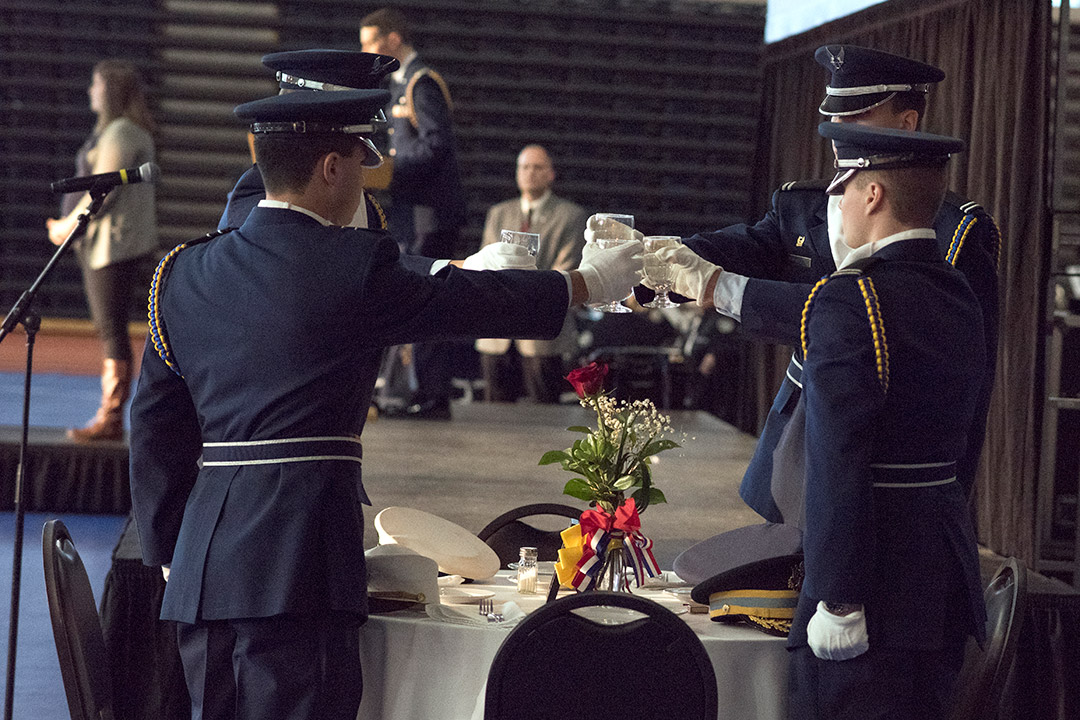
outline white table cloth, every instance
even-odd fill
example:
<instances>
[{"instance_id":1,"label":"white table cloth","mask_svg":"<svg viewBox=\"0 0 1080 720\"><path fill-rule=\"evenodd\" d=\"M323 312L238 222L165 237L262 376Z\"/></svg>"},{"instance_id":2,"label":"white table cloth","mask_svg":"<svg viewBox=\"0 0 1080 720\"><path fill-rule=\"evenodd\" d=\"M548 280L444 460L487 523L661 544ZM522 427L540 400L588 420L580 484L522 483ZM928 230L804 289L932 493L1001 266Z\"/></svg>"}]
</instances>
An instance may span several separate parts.
<instances>
[{"instance_id":1,"label":"white table cloth","mask_svg":"<svg viewBox=\"0 0 1080 720\"><path fill-rule=\"evenodd\" d=\"M471 627L433 620L421 611L404 611L371 617L359 633L364 685L363 698L358 717L363 720L469 720L483 717L483 694L490 663L510 630L484 626ZM782 720L786 715L787 655L784 638L772 637L748 627L727 625L713 622L704 614L681 615L702 641L715 670L718 685L719 717L725 720ZM520 595L504 572L489 584L463 586L494 591L496 607L511 600L528 612L541 606L544 595ZM663 591L648 589L634 591L677 612L684 608L680 600ZM475 605L454 606L476 612Z\"/></svg>"}]
</instances>

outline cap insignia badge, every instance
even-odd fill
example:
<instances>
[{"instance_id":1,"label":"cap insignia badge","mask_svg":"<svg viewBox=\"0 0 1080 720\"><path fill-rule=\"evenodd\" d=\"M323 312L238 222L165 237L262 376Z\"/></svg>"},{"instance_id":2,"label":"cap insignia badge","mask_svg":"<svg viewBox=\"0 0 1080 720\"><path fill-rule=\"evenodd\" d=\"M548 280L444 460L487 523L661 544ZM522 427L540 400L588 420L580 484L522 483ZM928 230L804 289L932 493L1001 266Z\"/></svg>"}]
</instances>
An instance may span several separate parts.
<instances>
[{"instance_id":1,"label":"cap insignia badge","mask_svg":"<svg viewBox=\"0 0 1080 720\"><path fill-rule=\"evenodd\" d=\"M842 45L839 50L838 54L834 54L831 49L827 49L830 56L830 61L835 71L839 71L844 63L844 48Z\"/></svg>"}]
</instances>

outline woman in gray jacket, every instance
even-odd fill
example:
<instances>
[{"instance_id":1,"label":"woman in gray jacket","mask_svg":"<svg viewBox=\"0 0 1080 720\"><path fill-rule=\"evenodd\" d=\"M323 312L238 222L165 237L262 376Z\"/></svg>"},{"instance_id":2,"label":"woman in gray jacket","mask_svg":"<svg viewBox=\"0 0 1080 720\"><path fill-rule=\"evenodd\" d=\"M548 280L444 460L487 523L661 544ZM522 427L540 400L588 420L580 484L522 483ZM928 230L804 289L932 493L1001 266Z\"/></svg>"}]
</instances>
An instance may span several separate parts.
<instances>
[{"instance_id":1,"label":"woman in gray jacket","mask_svg":"<svg viewBox=\"0 0 1080 720\"><path fill-rule=\"evenodd\" d=\"M152 182L115 187L76 248L92 320L104 344L101 406L87 427L68 430L68 436L77 441L118 440L123 438L123 409L130 390L132 353L128 333L128 307L133 289L148 287L149 275L148 260L158 248L154 187ZM76 161L78 176L111 172L155 161L153 137L154 126L135 67L127 61L105 60L95 65L88 93L91 110L98 116L94 131L79 150ZM46 220L50 241L61 245L76 225L78 216L89 206L90 194L65 196L62 218Z\"/></svg>"}]
</instances>

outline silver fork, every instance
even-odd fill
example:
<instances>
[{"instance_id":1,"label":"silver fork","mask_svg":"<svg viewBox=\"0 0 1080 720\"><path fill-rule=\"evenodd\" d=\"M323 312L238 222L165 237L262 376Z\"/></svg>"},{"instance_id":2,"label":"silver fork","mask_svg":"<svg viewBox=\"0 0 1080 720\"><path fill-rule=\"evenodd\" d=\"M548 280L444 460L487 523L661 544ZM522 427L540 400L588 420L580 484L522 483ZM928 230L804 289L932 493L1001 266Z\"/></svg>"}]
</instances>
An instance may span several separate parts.
<instances>
[{"instance_id":1,"label":"silver fork","mask_svg":"<svg viewBox=\"0 0 1080 720\"><path fill-rule=\"evenodd\" d=\"M502 614L494 612L494 603L492 599L488 598L486 599L481 599L479 603L479 613L484 616L486 616L488 622L501 622L505 619Z\"/></svg>"}]
</instances>

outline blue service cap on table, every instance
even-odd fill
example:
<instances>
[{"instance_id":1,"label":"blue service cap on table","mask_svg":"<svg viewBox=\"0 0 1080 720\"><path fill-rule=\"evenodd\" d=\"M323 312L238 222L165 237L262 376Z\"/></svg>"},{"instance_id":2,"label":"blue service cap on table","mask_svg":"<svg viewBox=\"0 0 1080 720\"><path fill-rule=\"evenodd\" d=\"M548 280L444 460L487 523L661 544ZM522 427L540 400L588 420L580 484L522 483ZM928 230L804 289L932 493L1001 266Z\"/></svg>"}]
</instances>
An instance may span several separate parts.
<instances>
[{"instance_id":1,"label":"blue service cap on table","mask_svg":"<svg viewBox=\"0 0 1080 720\"><path fill-rule=\"evenodd\" d=\"M770 557L800 553L802 546L802 532L797 526L780 523L765 523L739 528L719 534L695 544L676 557L673 566L675 573L685 581L696 584L716 575L752 562Z\"/></svg>"},{"instance_id":2,"label":"blue service cap on table","mask_svg":"<svg viewBox=\"0 0 1080 720\"><path fill-rule=\"evenodd\" d=\"M238 118L250 123L251 132L255 134L281 134L285 135L335 133L353 135L365 145L368 151L363 166L373 168L382 164L382 156L367 136L374 132L375 126L371 119L376 110L388 102L390 95L386 90L349 90L332 93L316 92L302 92L277 95L245 103L233 109Z\"/></svg>"},{"instance_id":3,"label":"blue service cap on table","mask_svg":"<svg viewBox=\"0 0 1080 720\"><path fill-rule=\"evenodd\" d=\"M859 114L885 103L898 92L928 92L930 85L944 79L945 73L937 67L908 58L877 50L853 45L826 45L817 49L814 56L816 61L832 73L826 89L826 97L818 108L821 114L829 116L845 116Z\"/></svg>"},{"instance_id":4,"label":"blue service cap on table","mask_svg":"<svg viewBox=\"0 0 1080 720\"><path fill-rule=\"evenodd\" d=\"M789 634L797 605L803 578L803 558L801 554L789 554L763 558L719 573L692 588L691 598L696 602L709 605L709 617L715 621L729 623L744 623L766 634L783 637Z\"/></svg>"},{"instance_id":5,"label":"blue service cap on table","mask_svg":"<svg viewBox=\"0 0 1080 720\"><path fill-rule=\"evenodd\" d=\"M277 71L277 78L281 88L330 91L340 91L358 89L378 89L384 77L399 68L399 61L391 56L347 50L323 49L309 49L269 53L262 58L262 63L267 67Z\"/></svg>"},{"instance_id":6,"label":"blue service cap on table","mask_svg":"<svg viewBox=\"0 0 1080 720\"><path fill-rule=\"evenodd\" d=\"M819 135L832 140L836 156L835 164L838 172L826 190L828 194L841 194L845 183L859 170L884 170L911 167L942 167L953 153L964 151L965 143L957 138L915 131L873 127L850 123L825 122L818 125Z\"/></svg>"}]
</instances>

